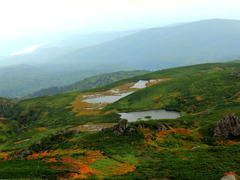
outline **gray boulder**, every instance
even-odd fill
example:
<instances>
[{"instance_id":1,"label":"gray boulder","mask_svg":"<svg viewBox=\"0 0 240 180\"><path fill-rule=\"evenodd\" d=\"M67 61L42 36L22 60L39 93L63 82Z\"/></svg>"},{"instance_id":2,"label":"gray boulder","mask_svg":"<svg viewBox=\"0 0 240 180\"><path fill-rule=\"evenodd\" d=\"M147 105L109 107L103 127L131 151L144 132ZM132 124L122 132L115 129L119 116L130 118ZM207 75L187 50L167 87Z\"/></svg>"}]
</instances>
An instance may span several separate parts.
<instances>
[{"instance_id":1,"label":"gray boulder","mask_svg":"<svg viewBox=\"0 0 240 180\"><path fill-rule=\"evenodd\" d=\"M234 71L230 73L232 74L230 75L235 76L240 76L240 73L236 71Z\"/></svg>"},{"instance_id":2,"label":"gray boulder","mask_svg":"<svg viewBox=\"0 0 240 180\"><path fill-rule=\"evenodd\" d=\"M236 180L235 175L225 175L227 176L223 176L220 180Z\"/></svg>"},{"instance_id":3,"label":"gray boulder","mask_svg":"<svg viewBox=\"0 0 240 180\"><path fill-rule=\"evenodd\" d=\"M157 130L162 131L168 130L167 129L167 127L161 123L159 123L157 127Z\"/></svg>"},{"instance_id":4,"label":"gray boulder","mask_svg":"<svg viewBox=\"0 0 240 180\"><path fill-rule=\"evenodd\" d=\"M237 117L233 114L229 115L226 115L220 120L215 124L215 128L213 137L218 138L224 139L228 138L229 134L231 134L235 136L239 136L240 134L240 122Z\"/></svg>"},{"instance_id":5,"label":"gray boulder","mask_svg":"<svg viewBox=\"0 0 240 180\"><path fill-rule=\"evenodd\" d=\"M119 120L118 124L110 128L112 129L114 133L118 134L122 134L129 126L128 120L126 119L123 119Z\"/></svg>"}]
</instances>

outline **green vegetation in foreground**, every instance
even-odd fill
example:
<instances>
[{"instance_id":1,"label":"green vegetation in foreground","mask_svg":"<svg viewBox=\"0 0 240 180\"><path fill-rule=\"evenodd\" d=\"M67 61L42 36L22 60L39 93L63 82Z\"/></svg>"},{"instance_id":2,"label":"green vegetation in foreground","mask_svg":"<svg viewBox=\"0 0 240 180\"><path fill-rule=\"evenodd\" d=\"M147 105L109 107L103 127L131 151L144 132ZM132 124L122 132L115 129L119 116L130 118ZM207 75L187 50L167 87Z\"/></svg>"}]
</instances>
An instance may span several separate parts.
<instances>
[{"instance_id":1,"label":"green vegetation in foreground","mask_svg":"<svg viewBox=\"0 0 240 180\"><path fill-rule=\"evenodd\" d=\"M6 114L8 118L2 120L1 128L0 161L0 166L4 167L0 172L0 177L7 179L21 178L53 179L59 178L71 179L75 177L89 179L145 179L158 178L167 180L172 179L180 180L219 179L225 174L230 172L239 175L240 143L239 137L232 137L228 140L213 139L214 124L224 115L233 113L240 117L240 95L239 91L240 77L230 75L232 71L238 71L240 63L216 63L214 64L205 64L176 68L154 72L123 80L98 88L83 91L51 96L46 96L23 100L17 104ZM77 95L82 93L103 91L130 82L136 82L140 79L156 79L159 78L175 78L168 81L162 82L140 90L108 106L103 112L108 110L131 111L137 111L162 108L181 111L182 117L177 119L140 121L131 124L132 132L127 131L120 135L116 135L109 130L105 132L81 132L77 134L70 131L65 132L62 128L69 129L88 122L98 123L103 122L116 122L120 119L117 113L75 116L75 113L71 112L71 108L67 108ZM9 160L5 157L11 157L27 149L30 151L21 158ZM162 123L169 129L161 134L157 129L158 123ZM15 177L22 167L24 171L31 169L29 176L19 173L19 177ZM15 174L11 173L11 167L15 167L15 162L18 167ZM43 168L39 172L37 166L31 163L39 163ZM139 129L139 124L145 128Z\"/></svg>"},{"instance_id":2,"label":"green vegetation in foreground","mask_svg":"<svg viewBox=\"0 0 240 180\"><path fill-rule=\"evenodd\" d=\"M204 138L212 138L213 131L206 131L199 134L198 129L203 126L198 121L168 120L139 121L130 125L133 130L130 132L126 131L121 135L117 135L109 130L105 132L89 132L74 134L71 131L63 133L55 133L49 136L44 137L39 143L34 143L28 147L29 151L21 158L0 160L0 164L2 168L0 171L0 177L4 177L4 179L25 179L23 178L54 179L59 178L74 179L73 176L85 179L140 179L159 178L183 180L212 179L219 179L226 173L231 173L240 174L239 167L240 152L240 147L239 143L233 144L237 139L232 139L231 144L221 144L217 138L212 145L203 142ZM157 129L158 123L163 123L169 129L160 133ZM10 157L21 153L22 149L7 156ZM139 130L139 124L146 127ZM15 173L11 173L13 167ZM28 169L30 173L22 173L27 171ZM210 125L206 123L207 128Z\"/></svg>"}]
</instances>

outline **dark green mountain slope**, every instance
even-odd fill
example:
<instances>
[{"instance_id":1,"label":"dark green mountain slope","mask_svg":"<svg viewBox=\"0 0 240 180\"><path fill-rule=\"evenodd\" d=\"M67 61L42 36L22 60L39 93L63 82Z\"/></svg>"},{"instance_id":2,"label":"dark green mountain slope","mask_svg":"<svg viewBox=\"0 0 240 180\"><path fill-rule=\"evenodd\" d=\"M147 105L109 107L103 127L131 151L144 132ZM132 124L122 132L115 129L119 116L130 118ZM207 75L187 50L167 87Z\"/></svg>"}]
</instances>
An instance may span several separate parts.
<instances>
[{"instance_id":1,"label":"dark green mountain slope","mask_svg":"<svg viewBox=\"0 0 240 180\"><path fill-rule=\"evenodd\" d=\"M4 118L5 115L7 111L11 109L16 103L6 98L0 97L0 117Z\"/></svg>"},{"instance_id":2,"label":"dark green mountain slope","mask_svg":"<svg viewBox=\"0 0 240 180\"><path fill-rule=\"evenodd\" d=\"M60 71L56 72L48 71L44 71L41 67L37 67L29 65L18 65L6 68L0 68L0 77L1 75L0 82L1 83L0 90L0 96L10 97L25 96L29 94L44 88L55 86L61 86L73 83L87 77L104 73L105 71L90 71L86 70L86 71L82 70L76 71Z\"/></svg>"},{"instance_id":3,"label":"dark green mountain slope","mask_svg":"<svg viewBox=\"0 0 240 180\"><path fill-rule=\"evenodd\" d=\"M56 87L46 88L36 92L27 96L28 98L40 96L51 95L61 94L69 92L79 91L88 89L92 89L98 87L104 86L104 85L113 83L113 82L139 75L146 73L150 71L138 70L140 71L124 71L111 73L100 75L95 76L87 78L86 78L71 85L65 86Z\"/></svg>"},{"instance_id":4,"label":"dark green mountain slope","mask_svg":"<svg viewBox=\"0 0 240 180\"><path fill-rule=\"evenodd\" d=\"M71 71L59 70L55 71L50 68L52 67L45 68L41 66L23 65L15 66L4 68L0 68L0 84L1 82L0 91L0 95L7 97L14 97L25 96L31 93L35 92L44 88L57 87L72 84L78 81L91 76L113 72L118 69L117 67L114 69L108 68L96 70L81 70ZM135 69L130 67L125 69L125 71ZM135 75L139 75L138 73ZM124 76L124 78L128 76Z\"/></svg>"}]
</instances>

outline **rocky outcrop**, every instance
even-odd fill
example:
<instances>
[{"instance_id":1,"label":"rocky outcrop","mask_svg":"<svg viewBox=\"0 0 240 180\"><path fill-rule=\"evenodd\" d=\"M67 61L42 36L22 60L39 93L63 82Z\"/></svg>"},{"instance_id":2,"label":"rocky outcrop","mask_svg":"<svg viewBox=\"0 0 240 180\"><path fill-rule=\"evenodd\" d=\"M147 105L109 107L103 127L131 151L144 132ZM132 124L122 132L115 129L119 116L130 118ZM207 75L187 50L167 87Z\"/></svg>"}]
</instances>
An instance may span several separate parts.
<instances>
[{"instance_id":1,"label":"rocky outcrop","mask_svg":"<svg viewBox=\"0 0 240 180\"><path fill-rule=\"evenodd\" d=\"M231 134L235 136L239 136L240 134L240 122L237 117L233 114L229 115L226 115L220 120L215 124L214 137L217 138L225 139L228 138L229 134Z\"/></svg>"},{"instance_id":2,"label":"rocky outcrop","mask_svg":"<svg viewBox=\"0 0 240 180\"><path fill-rule=\"evenodd\" d=\"M223 176L220 180L236 180L235 175L225 175L227 176Z\"/></svg>"},{"instance_id":3,"label":"rocky outcrop","mask_svg":"<svg viewBox=\"0 0 240 180\"><path fill-rule=\"evenodd\" d=\"M212 111L208 110L207 111L206 110L204 114L208 115L212 113L210 112Z\"/></svg>"},{"instance_id":4,"label":"rocky outcrop","mask_svg":"<svg viewBox=\"0 0 240 180\"><path fill-rule=\"evenodd\" d=\"M234 71L230 73L232 74L230 75L235 76L240 76L240 73L236 71Z\"/></svg>"},{"instance_id":5,"label":"rocky outcrop","mask_svg":"<svg viewBox=\"0 0 240 180\"><path fill-rule=\"evenodd\" d=\"M127 119L123 119L119 120L118 124L110 128L112 129L114 133L121 134L129 127L129 124Z\"/></svg>"},{"instance_id":6,"label":"rocky outcrop","mask_svg":"<svg viewBox=\"0 0 240 180\"><path fill-rule=\"evenodd\" d=\"M123 119L119 120L118 124L113 126L110 128L103 127L101 130L102 134L103 133L109 130L115 133L121 135L119 134L123 134L126 130L130 132L134 131L135 130L134 128L130 128L130 126L127 119Z\"/></svg>"},{"instance_id":7,"label":"rocky outcrop","mask_svg":"<svg viewBox=\"0 0 240 180\"><path fill-rule=\"evenodd\" d=\"M29 148L27 148L22 151L16 153L9 157L9 159L14 159L23 157L25 154L29 154L30 152Z\"/></svg>"},{"instance_id":8,"label":"rocky outcrop","mask_svg":"<svg viewBox=\"0 0 240 180\"><path fill-rule=\"evenodd\" d=\"M159 123L157 127L158 132L159 131L163 131L167 130L167 127L161 123Z\"/></svg>"}]
</instances>

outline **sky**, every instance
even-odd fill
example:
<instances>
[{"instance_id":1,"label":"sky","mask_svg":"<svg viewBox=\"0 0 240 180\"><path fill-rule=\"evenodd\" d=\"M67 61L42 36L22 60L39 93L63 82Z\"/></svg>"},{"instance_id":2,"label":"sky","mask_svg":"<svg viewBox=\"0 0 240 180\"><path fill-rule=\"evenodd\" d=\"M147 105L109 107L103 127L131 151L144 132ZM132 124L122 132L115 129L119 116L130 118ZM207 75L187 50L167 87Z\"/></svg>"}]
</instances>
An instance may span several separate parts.
<instances>
[{"instance_id":1,"label":"sky","mask_svg":"<svg viewBox=\"0 0 240 180\"><path fill-rule=\"evenodd\" d=\"M171 24L191 21L203 19L217 18L240 19L240 0L0 0L0 21L1 25L0 32L0 38L14 37L19 35L59 30L63 31L68 30L72 31L79 30L80 33L85 31L104 30L132 29L144 26L161 26Z\"/></svg>"},{"instance_id":2,"label":"sky","mask_svg":"<svg viewBox=\"0 0 240 180\"><path fill-rule=\"evenodd\" d=\"M206 19L220 18L225 19L240 19L240 0L0 0L0 47L0 55L8 51L17 52L20 48L47 43L55 38L69 34L88 34L101 31L117 31L165 26L179 23L188 22Z\"/></svg>"}]
</instances>

